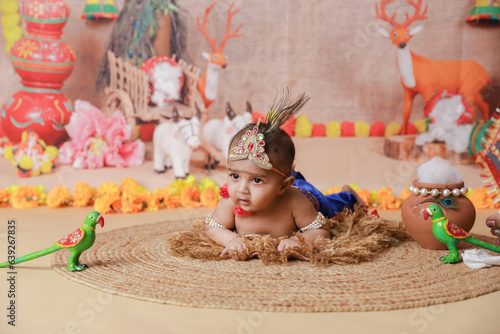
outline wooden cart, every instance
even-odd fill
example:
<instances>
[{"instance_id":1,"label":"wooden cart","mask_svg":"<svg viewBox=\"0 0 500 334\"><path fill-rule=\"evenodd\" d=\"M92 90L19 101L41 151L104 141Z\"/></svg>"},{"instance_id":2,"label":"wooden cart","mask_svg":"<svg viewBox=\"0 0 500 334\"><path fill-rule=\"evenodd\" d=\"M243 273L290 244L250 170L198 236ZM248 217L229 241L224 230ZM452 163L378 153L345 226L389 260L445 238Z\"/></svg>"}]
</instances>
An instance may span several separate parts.
<instances>
[{"instance_id":1,"label":"wooden cart","mask_svg":"<svg viewBox=\"0 0 500 334\"><path fill-rule=\"evenodd\" d=\"M104 114L108 117L117 110L121 111L124 115L128 123L133 126L149 123L159 123L172 117L174 106L181 117L189 118L196 114L196 108L201 112L200 127L200 139L202 143L201 148L208 154L214 157L220 156L221 152L203 138L203 127L207 120L207 110L200 94L197 89L197 85L200 74L200 69L180 59L178 63L184 73L183 101L175 101L162 108L149 105L149 100L150 88L148 74L144 71L138 68L116 56L113 52L108 51L108 56L110 72L110 85L105 90L104 101L102 107Z\"/></svg>"}]
</instances>

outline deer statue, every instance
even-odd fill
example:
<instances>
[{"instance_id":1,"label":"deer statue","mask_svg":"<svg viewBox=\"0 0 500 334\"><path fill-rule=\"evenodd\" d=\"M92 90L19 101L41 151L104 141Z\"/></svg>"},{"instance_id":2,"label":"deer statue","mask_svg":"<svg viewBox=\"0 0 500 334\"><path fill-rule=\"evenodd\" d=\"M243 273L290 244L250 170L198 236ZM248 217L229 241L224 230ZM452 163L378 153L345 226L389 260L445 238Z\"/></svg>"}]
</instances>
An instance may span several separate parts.
<instances>
[{"instance_id":1,"label":"deer statue","mask_svg":"<svg viewBox=\"0 0 500 334\"><path fill-rule=\"evenodd\" d=\"M223 53L226 42L231 38L238 37L242 37L243 35L237 33L243 25L242 23L231 33L231 21L234 15L238 13L239 9L232 11L234 4L231 4L228 10L228 15L226 33L219 45L217 48L217 37L211 38L207 31L207 18L210 12L216 3L215 1L212 5L205 9L205 13L202 25L199 18L197 18L197 28L209 42L212 48L211 53L203 52L202 56L208 60L207 66L204 75L199 78L197 87L204 101L207 110L215 99L217 94L217 90L219 74L219 70L226 67L227 65L226 61L228 57Z\"/></svg>"},{"instance_id":2,"label":"deer statue","mask_svg":"<svg viewBox=\"0 0 500 334\"><path fill-rule=\"evenodd\" d=\"M408 45L411 38L421 31L422 27L418 26L408 29L409 25L418 20L426 20L427 6L422 10L422 1L407 0L407 3L415 8L415 13L410 17L406 12L406 20L403 24L395 21L396 12L390 18L386 11L386 5L394 2L396 0L381 0L379 9L377 3L375 7L377 18L387 22L394 27L391 31L382 28L378 31L385 37L390 38L393 44L397 46L396 57L397 64L404 92L403 121L400 134L406 134L409 120L412 110L413 98L420 93L426 102L435 94L444 90L457 92L467 99L473 109L475 105L482 111L483 120L489 119L489 105L483 99L480 92L483 88L491 83L491 78L485 69L476 62L471 60L446 61L429 59L413 53Z\"/></svg>"}]
</instances>

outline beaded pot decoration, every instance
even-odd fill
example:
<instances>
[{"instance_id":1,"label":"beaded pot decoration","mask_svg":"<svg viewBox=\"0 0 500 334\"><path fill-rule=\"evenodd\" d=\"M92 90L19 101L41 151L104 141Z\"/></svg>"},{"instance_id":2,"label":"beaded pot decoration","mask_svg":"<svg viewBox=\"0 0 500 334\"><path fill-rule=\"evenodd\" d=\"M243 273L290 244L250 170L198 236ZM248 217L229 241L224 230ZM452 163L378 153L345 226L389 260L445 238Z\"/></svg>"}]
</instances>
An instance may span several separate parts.
<instances>
[{"instance_id":1,"label":"beaded pot decoration","mask_svg":"<svg viewBox=\"0 0 500 334\"><path fill-rule=\"evenodd\" d=\"M417 195L426 196L430 194L431 196L436 197L440 196L441 195L445 197L452 195L456 197L462 195L466 195L468 191L468 187L455 188L451 190L452 189L444 189L440 192L439 190L434 188L429 191L429 189L423 187L421 188L411 185L409 188L409 190L412 194Z\"/></svg>"}]
</instances>

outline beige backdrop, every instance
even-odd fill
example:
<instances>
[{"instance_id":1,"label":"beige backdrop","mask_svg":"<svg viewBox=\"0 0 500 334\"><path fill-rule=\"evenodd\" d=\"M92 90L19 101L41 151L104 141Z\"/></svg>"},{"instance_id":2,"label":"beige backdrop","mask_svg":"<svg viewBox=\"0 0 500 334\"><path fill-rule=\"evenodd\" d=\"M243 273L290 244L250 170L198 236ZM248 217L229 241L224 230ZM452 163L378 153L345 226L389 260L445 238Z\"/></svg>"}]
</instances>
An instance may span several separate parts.
<instances>
[{"instance_id":1,"label":"beige backdrop","mask_svg":"<svg viewBox=\"0 0 500 334\"><path fill-rule=\"evenodd\" d=\"M375 18L375 0L326 1L318 0L301 1L297 0L237 0L235 7L241 10L233 19L233 28L244 22L241 32L246 36L229 40L224 51L229 57L228 66L220 74L218 97L209 114L214 117L222 115L225 103L229 100L237 110L243 110L247 100L253 104L254 110L265 111L272 102L276 94L286 86L292 87L294 92L306 91L312 98L305 111L312 122L327 122L332 120L401 122L402 90L394 58L395 47L377 32L379 27L389 27ZM485 92L492 109L498 105L500 84L500 27L470 27L464 20L474 1L427 0L429 19L414 24L423 26L423 30L411 40L410 47L415 53L436 59L473 59L485 67L493 79L493 86ZM69 0L73 12L62 37L77 53L77 63L74 71L62 90L71 100L84 99L100 106L103 95L94 91L94 75L96 66L103 54L113 22L92 22L79 19L85 2L81 0ZM203 17L205 7L211 4L212 0L179 0L182 25L186 27L185 40L187 48L185 57L198 66L204 68L206 63L201 53L210 49L208 43L196 28L196 16ZM13 73L7 53L3 51L0 55L0 71L2 78L0 101L4 101L20 88L19 77ZM230 1L220 0L212 11L208 24L210 34L219 36L219 41L225 33L226 14ZM413 121L422 117L423 100L418 96L412 117ZM400 21L409 7L402 1L392 8L398 7L397 17ZM123 7L124 0L116 0L118 11Z\"/></svg>"}]
</instances>

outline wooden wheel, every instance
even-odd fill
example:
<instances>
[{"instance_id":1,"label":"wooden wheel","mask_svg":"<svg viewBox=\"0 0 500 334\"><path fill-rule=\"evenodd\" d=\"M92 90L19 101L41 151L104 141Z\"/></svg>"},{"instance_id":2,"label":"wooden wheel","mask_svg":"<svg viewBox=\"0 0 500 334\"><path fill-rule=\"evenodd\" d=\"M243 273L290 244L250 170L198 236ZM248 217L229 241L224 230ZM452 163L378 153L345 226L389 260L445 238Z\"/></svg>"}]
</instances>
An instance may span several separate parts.
<instances>
[{"instance_id":1,"label":"wooden wheel","mask_svg":"<svg viewBox=\"0 0 500 334\"><path fill-rule=\"evenodd\" d=\"M135 126L136 122L134 114L134 107L132 102L129 96L125 91L117 89L106 91L104 98L103 108L103 112L108 118L117 110L123 113L127 121L130 125Z\"/></svg>"}]
</instances>

